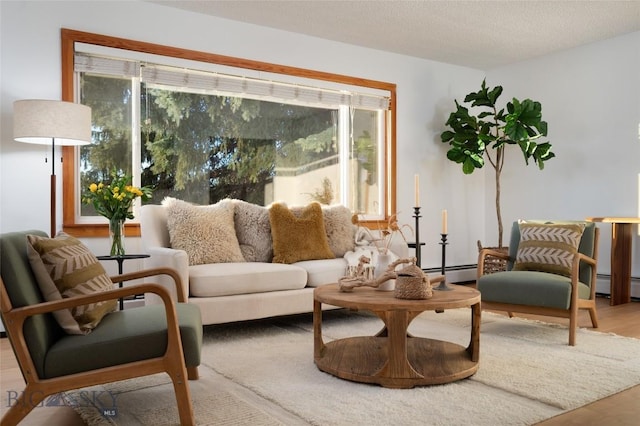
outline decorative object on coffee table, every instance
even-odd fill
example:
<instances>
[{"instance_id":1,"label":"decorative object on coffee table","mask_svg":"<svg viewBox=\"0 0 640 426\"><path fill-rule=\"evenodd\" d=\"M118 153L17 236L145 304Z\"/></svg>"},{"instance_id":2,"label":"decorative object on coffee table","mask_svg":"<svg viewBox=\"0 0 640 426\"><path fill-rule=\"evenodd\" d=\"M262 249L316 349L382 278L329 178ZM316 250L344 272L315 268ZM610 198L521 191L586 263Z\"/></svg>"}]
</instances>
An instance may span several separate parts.
<instances>
[{"instance_id":1,"label":"decorative object on coffee table","mask_svg":"<svg viewBox=\"0 0 640 426\"><path fill-rule=\"evenodd\" d=\"M430 299L433 295L430 280L416 263L416 258L414 257L411 262L401 270L397 272L396 285L394 296L400 299Z\"/></svg>"},{"instance_id":2,"label":"decorative object on coffee table","mask_svg":"<svg viewBox=\"0 0 640 426\"><path fill-rule=\"evenodd\" d=\"M390 264L394 261L395 255L391 255L393 254L389 252L387 253L378 253L376 257L376 263L374 267L374 278L376 279L384 276L387 272ZM377 286L377 290L384 291L393 291L395 287L395 279L388 279Z\"/></svg>"},{"instance_id":3,"label":"decorative object on coffee table","mask_svg":"<svg viewBox=\"0 0 640 426\"><path fill-rule=\"evenodd\" d=\"M443 291L448 291L453 289L446 284L445 268L446 260L446 252L447 238L448 234L444 232L446 232L446 227L447 226L443 225L443 232L441 235L441 240L440 244L442 245L442 257L441 270L441 274L443 278L439 285L433 288L434 290Z\"/></svg>"},{"instance_id":4,"label":"decorative object on coffee table","mask_svg":"<svg viewBox=\"0 0 640 426\"><path fill-rule=\"evenodd\" d=\"M415 228L415 255L417 260L416 265L421 268L421 244L419 238L419 225L420 211L420 207L418 206L414 208Z\"/></svg>"},{"instance_id":5,"label":"decorative object on coffee table","mask_svg":"<svg viewBox=\"0 0 640 426\"><path fill-rule=\"evenodd\" d=\"M380 275L376 276L372 279L368 278L367 271L369 269L364 266L370 262L370 260L367 256L361 256L356 272L354 276L345 276L339 279L338 284L340 291L347 292L351 292L356 287L366 286L376 288L383 284L389 280L396 279L397 275L395 270L398 265L405 263L415 262L415 258L409 259L398 259L387 266L386 271Z\"/></svg>"}]
</instances>

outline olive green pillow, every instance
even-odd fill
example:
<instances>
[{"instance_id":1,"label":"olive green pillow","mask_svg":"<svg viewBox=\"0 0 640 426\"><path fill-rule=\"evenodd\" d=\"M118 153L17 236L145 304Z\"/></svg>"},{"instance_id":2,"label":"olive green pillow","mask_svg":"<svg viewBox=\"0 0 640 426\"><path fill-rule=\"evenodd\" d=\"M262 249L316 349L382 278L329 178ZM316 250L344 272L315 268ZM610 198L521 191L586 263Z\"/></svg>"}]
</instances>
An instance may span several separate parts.
<instances>
[{"instance_id":1,"label":"olive green pillow","mask_svg":"<svg viewBox=\"0 0 640 426\"><path fill-rule=\"evenodd\" d=\"M303 209L297 217L286 205L277 203L270 206L269 214L273 244L273 262L289 264L304 260L331 259L336 257L329 246L323 218L322 209L319 203L314 202Z\"/></svg>"},{"instance_id":2,"label":"olive green pillow","mask_svg":"<svg viewBox=\"0 0 640 426\"><path fill-rule=\"evenodd\" d=\"M572 263L579 246L585 226L584 224L545 224L519 223L520 239L513 271L534 271L547 272L565 276L571 276Z\"/></svg>"},{"instance_id":3,"label":"olive green pillow","mask_svg":"<svg viewBox=\"0 0 640 426\"><path fill-rule=\"evenodd\" d=\"M101 264L92 252L80 240L61 232L55 238L51 238L32 235L27 236L27 248L29 261L45 301L52 301L114 289L114 285ZM117 299L79 306L71 309L60 310L53 313L54 317L61 327L69 334L87 334L98 325L104 315L115 310L117 303Z\"/></svg>"}]
</instances>

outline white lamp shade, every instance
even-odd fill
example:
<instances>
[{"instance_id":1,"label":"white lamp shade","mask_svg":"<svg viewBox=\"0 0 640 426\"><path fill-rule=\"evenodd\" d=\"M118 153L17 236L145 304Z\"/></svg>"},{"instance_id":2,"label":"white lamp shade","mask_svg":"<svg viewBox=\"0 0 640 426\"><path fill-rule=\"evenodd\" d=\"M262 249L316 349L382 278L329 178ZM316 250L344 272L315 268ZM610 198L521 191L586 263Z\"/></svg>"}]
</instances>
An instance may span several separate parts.
<instances>
[{"instance_id":1,"label":"white lamp shade","mask_svg":"<svg viewBox=\"0 0 640 426\"><path fill-rule=\"evenodd\" d=\"M83 145L91 143L91 108L84 105L70 102L51 100L20 100L14 102L14 139L19 142L38 144L51 144L54 137L56 145Z\"/></svg>"}]
</instances>

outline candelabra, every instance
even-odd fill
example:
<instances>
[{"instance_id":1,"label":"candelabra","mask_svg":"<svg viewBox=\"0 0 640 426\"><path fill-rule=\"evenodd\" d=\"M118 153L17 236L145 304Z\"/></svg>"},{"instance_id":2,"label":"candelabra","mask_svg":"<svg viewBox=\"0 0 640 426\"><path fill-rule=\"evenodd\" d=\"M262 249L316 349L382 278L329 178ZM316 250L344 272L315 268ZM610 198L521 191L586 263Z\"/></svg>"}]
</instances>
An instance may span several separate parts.
<instances>
[{"instance_id":1,"label":"candelabra","mask_svg":"<svg viewBox=\"0 0 640 426\"><path fill-rule=\"evenodd\" d=\"M415 228L415 249L416 265L421 268L421 247L419 239L419 225L420 211L420 207L414 207Z\"/></svg>"},{"instance_id":2,"label":"candelabra","mask_svg":"<svg viewBox=\"0 0 640 426\"><path fill-rule=\"evenodd\" d=\"M441 235L441 240L440 244L442 245L442 256L441 273L444 277L445 275L446 253L447 238L447 234L443 233ZM443 290L445 291L452 290L452 288L446 284L446 278L440 282L439 286L432 288L435 290Z\"/></svg>"}]
</instances>

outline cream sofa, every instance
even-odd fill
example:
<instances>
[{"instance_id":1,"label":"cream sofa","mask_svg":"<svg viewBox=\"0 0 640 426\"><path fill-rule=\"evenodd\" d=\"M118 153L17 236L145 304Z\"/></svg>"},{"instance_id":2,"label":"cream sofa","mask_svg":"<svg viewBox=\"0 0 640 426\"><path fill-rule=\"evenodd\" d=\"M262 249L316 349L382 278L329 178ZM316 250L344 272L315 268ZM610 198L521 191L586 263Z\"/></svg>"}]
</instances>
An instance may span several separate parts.
<instances>
[{"instance_id":1,"label":"cream sofa","mask_svg":"<svg viewBox=\"0 0 640 426\"><path fill-rule=\"evenodd\" d=\"M322 206L322 212L329 245L333 253L332 258L317 260L303 260L289 264L272 262L274 245L270 235L269 208L263 207L237 200L223 200L226 206L225 215L216 215L215 219L228 214L229 208L233 213L233 224L229 225L233 235L217 235L216 241L223 243L237 238L242 256L239 260L232 257L221 262L193 264L194 256L187 250L196 251L206 244L199 241L202 234L209 231L195 230L188 235L185 244L188 250L172 248L171 241L177 242L177 238L170 238L170 227L176 227L174 217L184 213L175 214L171 205L146 205L141 208L140 219L143 251L151 256L145 260L145 267L172 267L178 271L185 285L186 300L200 307L203 324L215 324L310 312L313 310L313 291L315 287L335 282L346 273L347 262L343 255L355 246L356 226L351 223L351 212L344 206ZM399 256L406 257L408 250L406 243L399 238L389 248ZM193 207L197 209L216 209L215 205ZM161 282L175 295L174 286ZM151 297L145 300L147 304L158 303ZM227 248L225 253L233 252L236 248ZM188 247L195 239L197 247ZM204 218L197 223L205 222Z\"/></svg>"}]
</instances>

